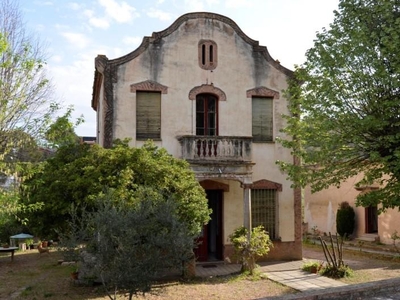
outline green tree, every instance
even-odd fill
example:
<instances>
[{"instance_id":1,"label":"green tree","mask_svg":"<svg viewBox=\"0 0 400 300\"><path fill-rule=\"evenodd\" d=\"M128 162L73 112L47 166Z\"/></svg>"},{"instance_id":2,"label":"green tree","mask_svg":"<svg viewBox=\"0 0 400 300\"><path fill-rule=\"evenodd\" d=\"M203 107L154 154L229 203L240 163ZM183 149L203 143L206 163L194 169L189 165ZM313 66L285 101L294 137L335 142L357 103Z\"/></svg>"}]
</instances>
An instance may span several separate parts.
<instances>
[{"instance_id":1,"label":"green tree","mask_svg":"<svg viewBox=\"0 0 400 300\"><path fill-rule=\"evenodd\" d=\"M75 144L80 142L80 137L74 132L77 126L84 122L83 115L74 122L71 119L71 115L74 110L71 105L67 110L64 115L60 116L56 119L54 123L50 124L47 131L45 133L46 144L49 148L56 149L62 146L70 144Z\"/></svg>"},{"instance_id":2,"label":"green tree","mask_svg":"<svg viewBox=\"0 0 400 300\"><path fill-rule=\"evenodd\" d=\"M300 159L301 165L282 162L278 162L297 186L310 186L313 192L332 186L340 186L341 182L357 174L364 174L363 180L358 185L377 183L382 184L383 188L359 195L357 199L357 205L367 206L381 204L381 210L400 206L400 82L400 0L372 0L368 1L356 0L341 0L330 28L318 33L313 47L307 51L305 64L295 70L295 75L286 92L291 99L290 106L290 115L286 117L288 125L283 131L294 139L281 140L284 146L292 149L292 153Z\"/></svg>"},{"instance_id":3,"label":"green tree","mask_svg":"<svg viewBox=\"0 0 400 300\"><path fill-rule=\"evenodd\" d=\"M187 162L173 157L164 149L159 149L150 142L140 148L130 148L127 142L117 142L112 149L104 149L97 145L71 144L59 148L54 156L32 170L33 175L25 180L22 187L22 197L25 204L44 203L43 210L27 216L37 233L43 235L53 235L55 228L63 228L68 218L70 205L84 206L89 210L95 208L95 200L108 188L113 189L115 198L134 203L137 202L137 189L144 187L157 187L157 193L162 192L166 199L172 196L177 204L177 213L181 221L188 226L190 233L197 234L209 218L209 212L204 191L195 178Z\"/></svg>"},{"instance_id":4,"label":"green tree","mask_svg":"<svg viewBox=\"0 0 400 300\"><path fill-rule=\"evenodd\" d=\"M4 158L17 147L30 142L31 137L37 140L43 135L43 131L48 125L52 117L60 107L52 100L53 88L46 75L44 47L38 38L26 32L24 24L17 1L3 0L0 4L0 149L0 169L8 169L4 164ZM25 133L25 136L18 133Z\"/></svg>"},{"instance_id":5,"label":"green tree","mask_svg":"<svg viewBox=\"0 0 400 300\"><path fill-rule=\"evenodd\" d=\"M85 255L81 256L80 278L98 278L106 288L110 299L116 299L117 293L128 293L130 299L139 293L143 294L150 291L153 283L168 271L175 270L181 270L185 262L189 261L193 257L194 235L189 233L188 227L180 220L176 213L176 203L173 199L165 198L163 193L159 193L156 188L145 187L137 190L138 201L134 204L121 198L115 199L115 195L111 191L100 199L98 208L95 212L85 213L79 222L83 231L77 235L86 239L81 241L85 247Z\"/></svg>"}]
</instances>

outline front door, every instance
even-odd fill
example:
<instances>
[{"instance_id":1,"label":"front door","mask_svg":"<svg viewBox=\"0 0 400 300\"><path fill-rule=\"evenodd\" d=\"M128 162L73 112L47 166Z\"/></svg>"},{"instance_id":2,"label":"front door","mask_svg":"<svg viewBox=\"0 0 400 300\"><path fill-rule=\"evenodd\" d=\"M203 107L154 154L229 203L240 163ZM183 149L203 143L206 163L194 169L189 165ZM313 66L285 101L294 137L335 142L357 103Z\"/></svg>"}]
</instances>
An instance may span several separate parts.
<instances>
[{"instance_id":1,"label":"front door","mask_svg":"<svg viewBox=\"0 0 400 300\"><path fill-rule=\"evenodd\" d=\"M196 256L197 261L214 261L223 259L222 250L223 252L222 237L222 203L223 190L206 190L207 197L208 201L208 206L212 211L210 217L211 218L208 224L204 226L201 235L197 241L198 245L194 252Z\"/></svg>"},{"instance_id":2,"label":"front door","mask_svg":"<svg viewBox=\"0 0 400 300\"><path fill-rule=\"evenodd\" d=\"M365 208L365 226L366 224L365 232L368 233L377 233L378 231L378 217L377 206L370 206Z\"/></svg>"}]
</instances>

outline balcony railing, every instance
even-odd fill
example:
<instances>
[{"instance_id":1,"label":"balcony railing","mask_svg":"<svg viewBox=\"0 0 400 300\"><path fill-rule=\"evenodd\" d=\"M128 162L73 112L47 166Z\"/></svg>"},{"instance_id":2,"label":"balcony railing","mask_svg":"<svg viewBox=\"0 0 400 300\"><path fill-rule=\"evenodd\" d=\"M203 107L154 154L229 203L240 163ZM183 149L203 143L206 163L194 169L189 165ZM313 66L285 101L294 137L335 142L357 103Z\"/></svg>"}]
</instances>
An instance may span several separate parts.
<instances>
[{"instance_id":1,"label":"balcony railing","mask_svg":"<svg viewBox=\"0 0 400 300\"><path fill-rule=\"evenodd\" d=\"M218 136L180 136L178 139L182 147L182 158L189 160L224 161L251 161L251 153L252 137L240 137Z\"/></svg>"}]
</instances>

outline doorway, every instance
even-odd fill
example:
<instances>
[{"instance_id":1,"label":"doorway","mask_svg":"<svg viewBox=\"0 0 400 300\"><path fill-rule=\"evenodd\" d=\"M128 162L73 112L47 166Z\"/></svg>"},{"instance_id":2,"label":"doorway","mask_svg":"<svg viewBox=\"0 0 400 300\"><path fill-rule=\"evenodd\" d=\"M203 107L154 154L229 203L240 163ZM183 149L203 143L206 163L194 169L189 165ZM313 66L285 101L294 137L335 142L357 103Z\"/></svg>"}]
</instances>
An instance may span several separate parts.
<instances>
[{"instance_id":1,"label":"doorway","mask_svg":"<svg viewBox=\"0 0 400 300\"><path fill-rule=\"evenodd\" d=\"M197 239L198 245L194 250L197 260L201 262L223 260L223 240L222 236L223 232L222 228L223 194L223 190L206 190L206 193L208 202L208 206L212 211L210 215L210 220L208 224L203 227L200 237Z\"/></svg>"},{"instance_id":2,"label":"doorway","mask_svg":"<svg viewBox=\"0 0 400 300\"><path fill-rule=\"evenodd\" d=\"M370 206L365 208L365 224L366 228L365 229L365 233L377 233L378 231L378 213L377 206Z\"/></svg>"}]
</instances>

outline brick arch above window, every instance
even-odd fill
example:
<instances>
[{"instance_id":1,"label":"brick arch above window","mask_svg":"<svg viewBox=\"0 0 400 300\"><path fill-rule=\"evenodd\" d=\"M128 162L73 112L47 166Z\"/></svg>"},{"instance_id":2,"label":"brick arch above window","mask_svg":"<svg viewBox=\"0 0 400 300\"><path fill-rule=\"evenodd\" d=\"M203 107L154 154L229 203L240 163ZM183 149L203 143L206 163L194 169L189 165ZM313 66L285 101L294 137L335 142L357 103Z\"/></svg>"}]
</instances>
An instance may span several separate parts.
<instances>
[{"instance_id":1,"label":"brick arch above window","mask_svg":"<svg viewBox=\"0 0 400 300\"><path fill-rule=\"evenodd\" d=\"M189 99L192 100L196 100L196 96L199 94L206 93L213 94L217 96L219 101L226 101L226 95L222 90L218 88L213 86L213 84L203 84L203 85L192 88L189 93Z\"/></svg>"},{"instance_id":2,"label":"brick arch above window","mask_svg":"<svg viewBox=\"0 0 400 300\"><path fill-rule=\"evenodd\" d=\"M133 94L134 93L137 91L152 91L156 92L158 91L162 93L163 94L167 94L168 92L168 87L161 84L157 82L149 80L147 80L145 81L140 82L132 84L131 83L130 90Z\"/></svg>"},{"instance_id":3,"label":"brick arch above window","mask_svg":"<svg viewBox=\"0 0 400 300\"><path fill-rule=\"evenodd\" d=\"M247 90L246 93L247 98L256 97L270 97L274 99L279 99L280 97L280 96L279 92L276 91L263 86L259 86L261 87L256 87L252 89Z\"/></svg>"},{"instance_id":4,"label":"brick arch above window","mask_svg":"<svg viewBox=\"0 0 400 300\"><path fill-rule=\"evenodd\" d=\"M204 181L200 181L200 185L206 190L222 190L225 192L229 192L229 185L227 184L211 180L202 180Z\"/></svg>"},{"instance_id":5,"label":"brick arch above window","mask_svg":"<svg viewBox=\"0 0 400 300\"><path fill-rule=\"evenodd\" d=\"M274 182L265 179L261 179L263 180L259 180L252 183L254 184L247 185L245 186L251 189L274 189L278 191L282 191L282 184Z\"/></svg>"}]
</instances>

